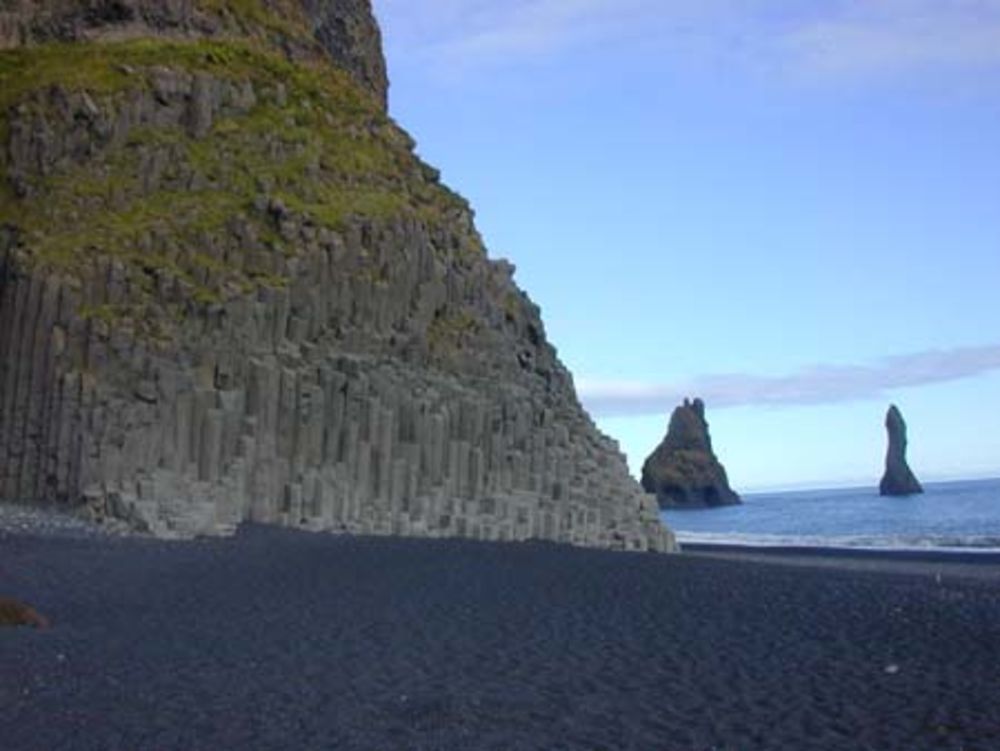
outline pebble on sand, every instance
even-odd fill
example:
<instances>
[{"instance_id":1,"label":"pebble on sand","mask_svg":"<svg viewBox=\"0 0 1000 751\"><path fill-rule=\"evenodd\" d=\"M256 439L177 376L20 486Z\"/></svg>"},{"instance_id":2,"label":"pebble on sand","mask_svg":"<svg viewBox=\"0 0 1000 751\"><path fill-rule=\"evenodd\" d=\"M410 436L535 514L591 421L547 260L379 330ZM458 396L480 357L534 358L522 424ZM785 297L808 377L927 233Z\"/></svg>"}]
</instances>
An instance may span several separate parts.
<instances>
[{"instance_id":1,"label":"pebble on sand","mask_svg":"<svg viewBox=\"0 0 1000 751\"><path fill-rule=\"evenodd\" d=\"M47 629L50 625L48 619L30 606L11 598L0 597L0 627L7 626L30 626L40 629Z\"/></svg>"}]
</instances>

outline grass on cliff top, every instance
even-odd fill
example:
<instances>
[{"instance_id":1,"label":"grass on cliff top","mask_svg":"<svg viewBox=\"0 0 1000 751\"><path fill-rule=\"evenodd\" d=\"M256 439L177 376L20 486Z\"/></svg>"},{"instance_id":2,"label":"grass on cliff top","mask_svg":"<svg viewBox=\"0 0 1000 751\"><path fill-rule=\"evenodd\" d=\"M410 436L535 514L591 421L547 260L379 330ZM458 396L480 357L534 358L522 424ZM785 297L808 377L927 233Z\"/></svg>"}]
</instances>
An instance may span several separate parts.
<instances>
[{"instance_id":1,"label":"grass on cliff top","mask_svg":"<svg viewBox=\"0 0 1000 751\"><path fill-rule=\"evenodd\" d=\"M257 31L263 31L281 37L288 37L308 41L312 40L310 25L301 3L294 0L269 0L268 4L261 0L194 0L197 6L220 17L231 25L237 25L244 34L252 34Z\"/></svg>"},{"instance_id":2,"label":"grass on cliff top","mask_svg":"<svg viewBox=\"0 0 1000 751\"><path fill-rule=\"evenodd\" d=\"M307 189L296 197L298 205L314 207L317 220L334 226L352 211L351 194L358 193L357 213L365 215L373 208L394 208L408 201L375 200L374 193L411 192L414 206L463 202L444 188L417 184L411 179L418 163L403 135L390 123L375 101L344 73L328 64L311 61L293 63L269 49L245 40L174 42L150 38L105 44L54 44L0 51L0 108L7 109L22 102L44 111L46 97L38 95L57 85L67 92L84 91L104 105L122 91L150 87L157 67L205 72L222 80L253 83L257 92L284 87L288 101L280 106L263 104L244 117L218 121L209 138L197 142L178 132L134 131L130 136L130 145L145 140L147 145L174 142L183 147L185 159L197 169L214 174L228 189L247 195L252 187L274 183L286 195L296 183ZM327 177L322 185L310 186L303 172L311 163L323 167ZM94 193L86 175L80 175L80 191ZM286 153L276 160L272 146L278 140Z\"/></svg>"},{"instance_id":3,"label":"grass on cliff top","mask_svg":"<svg viewBox=\"0 0 1000 751\"><path fill-rule=\"evenodd\" d=\"M4 157L0 154L0 219L20 226L36 263L82 277L98 256L113 256L135 271L133 289L153 294L155 274L163 272L188 284L193 301L213 305L235 291L248 292L260 286L283 286L288 280L253 261L229 268L206 250L206 238L223 237L234 217L252 224L262 243L286 255L296 252L254 203L263 194L282 201L293 214L318 226L341 230L352 217L376 219L411 214L435 224L466 203L443 186L421 180L422 168L407 137L389 121L375 101L341 70L311 61L295 63L251 41L173 41L146 39L104 44L55 44L0 52L0 109L24 104L34 115L60 122L46 91L57 85L67 92L86 91L105 113L121 105L124 92L152 88L156 68L203 71L219 79L253 84L259 103L245 114L217 119L208 135L199 139L180 128L134 127L124 143L51 175L31 177L36 193L26 202L15 197L6 178ZM150 154L159 154L167 165L159 187L144 189ZM186 249L180 255L148 250L150 233L169 236ZM144 309L140 299L131 307L96 311L96 320Z\"/></svg>"},{"instance_id":4,"label":"grass on cliff top","mask_svg":"<svg viewBox=\"0 0 1000 751\"><path fill-rule=\"evenodd\" d=\"M227 73L240 76L263 69L282 76L294 75L294 66L280 53L286 40L296 40L305 48L313 47L316 51L316 64L323 58L301 3L289 0L193 0L197 9L218 17L223 23L226 34L215 39L175 41L152 38L113 43L53 43L0 51L0 106L8 106L29 91L58 84L70 90L85 89L93 93L108 93L128 86L132 83L127 68L133 66L165 65L202 69L223 76ZM262 59L269 52L270 61Z\"/></svg>"},{"instance_id":5,"label":"grass on cliff top","mask_svg":"<svg viewBox=\"0 0 1000 751\"><path fill-rule=\"evenodd\" d=\"M107 43L53 43L0 51L0 108L6 109L36 91L43 91L57 85L68 91L84 91L98 95L109 94L140 86L149 87L149 76L136 74L159 66L190 71L203 71L223 80L280 83L359 115L378 113L374 100L353 83L346 73L320 61L291 62L282 55L252 40L208 40L176 41L149 38Z\"/></svg>"}]
</instances>

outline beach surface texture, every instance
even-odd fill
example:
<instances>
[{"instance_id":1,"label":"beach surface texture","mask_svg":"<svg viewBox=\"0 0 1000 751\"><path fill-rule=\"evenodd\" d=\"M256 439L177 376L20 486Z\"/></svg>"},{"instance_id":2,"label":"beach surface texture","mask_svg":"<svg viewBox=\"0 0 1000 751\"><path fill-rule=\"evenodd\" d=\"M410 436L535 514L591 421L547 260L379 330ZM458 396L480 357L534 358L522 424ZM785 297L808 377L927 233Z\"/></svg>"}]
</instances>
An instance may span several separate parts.
<instances>
[{"instance_id":1,"label":"beach surface texture","mask_svg":"<svg viewBox=\"0 0 1000 751\"><path fill-rule=\"evenodd\" d=\"M989 751L1000 748L1000 564L987 556L949 564L940 560L699 551L673 556L581 550L547 543L499 544L454 540L337 537L275 528L243 527L234 538L176 542L92 533L83 525L40 523L10 513L0 537L0 594L26 600L52 620L50 630L0 629L0 745L5 751L81 749L653 749L744 751L755 749L943 749Z\"/></svg>"}]
</instances>

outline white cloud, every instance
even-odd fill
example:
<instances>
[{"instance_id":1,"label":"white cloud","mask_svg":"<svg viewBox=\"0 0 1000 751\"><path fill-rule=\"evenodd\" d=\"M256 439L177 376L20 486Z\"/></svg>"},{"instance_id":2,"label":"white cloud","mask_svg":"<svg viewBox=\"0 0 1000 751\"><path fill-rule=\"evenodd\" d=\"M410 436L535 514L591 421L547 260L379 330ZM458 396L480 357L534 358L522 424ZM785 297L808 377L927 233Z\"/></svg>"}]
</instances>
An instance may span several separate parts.
<instances>
[{"instance_id":1,"label":"white cloud","mask_svg":"<svg viewBox=\"0 0 1000 751\"><path fill-rule=\"evenodd\" d=\"M888 358L871 365L816 365L787 376L763 376L748 374L707 375L679 384L579 381L578 388L582 402L595 414L601 416L661 414L669 411L686 397L700 397L714 409L742 406L775 406L814 405L883 398L892 390L948 382L1000 370L1000 345L930 351Z\"/></svg>"},{"instance_id":2,"label":"white cloud","mask_svg":"<svg viewBox=\"0 0 1000 751\"><path fill-rule=\"evenodd\" d=\"M485 64L515 66L583 44L599 43L604 54L614 54L615 45L647 40L670 62L718 61L792 75L859 78L938 69L976 69L1000 67L1000 0L845 0L817 3L813 0L700 0L509 0L503 3L486 0L382 0L376 3L391 47L412 60L440 68L467 68Z\"/></svg>"},{"instance_id":3,"label":"white cloud","mask_svg":"<svg viewBox=\"0 0 1000 751\"><path fill-rule=\"evenodd\" d=\"M845 4L842 10L790 27L779 39L776 52L811 72L836 76L878 74L942 68L980 68L1000 65L1000 2L992 0L855 0Z\"/></svg>"},{"instance_id":4,"label":"white cloud","mask_svg":"<svg viewBox=\"0 0 1000 751\"><path fill-rule=\"evenodd\" d=\"M388 43L408 55L439 67L451 65L506 64L516 65L585 41L604 40L642 27L642 21L654 16L660 4L652 0L510 0L501 3L490 0L430 0L416 4L409 0L383 0L376 6L388 33Z\"/></svg>"}]
</instances>

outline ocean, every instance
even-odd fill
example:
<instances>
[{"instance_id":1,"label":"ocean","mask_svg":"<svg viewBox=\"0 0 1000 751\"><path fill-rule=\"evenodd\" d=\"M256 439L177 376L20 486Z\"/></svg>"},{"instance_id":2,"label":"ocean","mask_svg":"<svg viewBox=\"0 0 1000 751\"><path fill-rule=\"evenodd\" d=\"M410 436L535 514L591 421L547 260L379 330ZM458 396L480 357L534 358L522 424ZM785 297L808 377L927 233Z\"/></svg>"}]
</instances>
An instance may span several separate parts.
<instances>
[{"instance_id":1,"label":"ocean","mask_svg":"<svg viewBox=\"0 0 1000 751\"><path fill-rule=\"evenodd\" d=\"M981 552L1000 553L1000 479L925 484L925 494L901 498L880 498L877 488L817 490L743 495L743 505L706 509L661 511L662 519L676 532L679 542L755 546L854 548L901 550Z\"/></svg>"}]
</instances>

